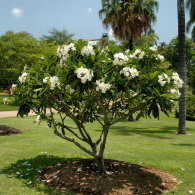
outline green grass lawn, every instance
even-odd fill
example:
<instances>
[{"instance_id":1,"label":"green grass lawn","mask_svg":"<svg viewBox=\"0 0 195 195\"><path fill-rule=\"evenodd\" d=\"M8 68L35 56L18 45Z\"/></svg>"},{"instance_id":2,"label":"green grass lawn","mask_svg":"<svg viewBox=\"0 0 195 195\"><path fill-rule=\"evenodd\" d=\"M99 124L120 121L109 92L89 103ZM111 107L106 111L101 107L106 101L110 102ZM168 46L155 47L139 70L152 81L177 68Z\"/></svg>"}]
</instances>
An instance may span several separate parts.
<instances>
[{"instance_id":1,"label":"green grass lawn","mask_svg":"<svg viewBox=\"0 0 195 195\"><path fill-rule=\"evenodd\" d=\"M176 135L177 132L178 120L172 116L168 118L162 115L159 121L155 119L141 119L137 122L129 122L125 121L118 123L110 129L104 156L106 158L120 160L152 167L166 171L183 183L177 185L174 189L166 195L174 194L181 195L189 194L189 190L195 191L195 135L195 122L187 121L187 132L192 135L185 136L183 135ZM19 118L13 117L0 119L0 124L11 126L24 132L22 134L0 137L0 194L5 195L23 195L54 194L63 194L48 186L45 186L37 181L38 171L39 170L55 162L61 162L71 158L92 158L71 143L67 142L56 136L50 128L48 128L46 123L39 124L33 124L34 116ZM94 139L100 134L100 127L96 122L87 126ZM24 176L20 177L15 173L22 171ZM26 162L30 163L29 167L20 164ZM34 187L27 184L30 180ZM72 123L69 119L66 123ZM14 177L9 178L10 174ZM29 172L26 168L30 168Z\"/></svg>"},{"instance_id":2,"label":"green grass lawn","mask_svg":"<svg viewBox=\"0 0 195 195\"><path fill-rule=\"evenodd\" d=\"M0 112L3 111L7 111L18 110L18 107L15 107L8 104L9 105L4 105L3 99L7 97L12 103L14 99L12 98L14 97L12 97L7 94L1 94L0 97Z\"/></svg>"}]
</instances>

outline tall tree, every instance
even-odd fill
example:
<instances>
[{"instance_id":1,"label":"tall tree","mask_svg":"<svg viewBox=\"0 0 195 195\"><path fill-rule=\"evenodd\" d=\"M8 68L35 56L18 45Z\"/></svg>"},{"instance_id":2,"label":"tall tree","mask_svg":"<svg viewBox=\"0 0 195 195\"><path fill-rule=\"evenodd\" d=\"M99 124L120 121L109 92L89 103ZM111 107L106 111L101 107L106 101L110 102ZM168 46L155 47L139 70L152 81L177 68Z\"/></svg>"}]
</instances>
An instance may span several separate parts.
<instances>
[{"instance_id":1,"label":"tall tree","mask_svg":"<svg viewBox=\"0 0 195 195\"><path fill-rule=\"evenodd\" d=\"M55 45L62 45L72 41L72 39L74 35L74 33L69 33L64 27L62 31L55 29L57 28L51 28L51 30L48 30L48 33L51 35L44 35L43 33L42 37L40 37L41 40L45 40L49 43L54 42L57 44Z\"/></svg>"},{"instance_id":2,"label":"tall tree","mask_svg":"<svg viewBox=\"0 0 195 195\"><path fill-rule=\"evenodd\" d=\"M190 29L194 22L195 25L195 1L193 0L187 0L186 3L186 9L190 11L189 12L190 19L187 23L186 26L186 30L188 34L190 30ZM193 41L195 41L195 26L194 26L191 33Z\"/></svg>"},{"instance_id":3,"label":"tall tree","mask_svg":"<svg viewBox=\"0 0 195 195\"><path fill-rule=\"evenodd\" d=\"M185 32L185 15L184 4L184 0L177 0L177 4L178 20L178 46L179 64L179 73L180 77L184 82L184 83L181 89L180 87L180 91L181 95L179 99L179 121L178 134L186 134L186 51Z\"/></svg>"},{"instance_id":4,"label":"tall tree","mask_svg":"<svg viewBox=\"0 0 195 195\"><path fill-rule=\"evenodd\" d=\"M122 0L122 4L120 6L119 1L120 0L102 0L102 8L99 12L99 15L100 19L103 19L103 24L105 28L107 28L111 27L113 30L115 37L119 39L120 40L128 40L129 42L129 49L132 50L133 48L133 43L132 45L133 40L141 36L144 31L146 33L151 30L151 23L156 21L155 10L157 11L158 9L158 2L154 0Z\"/></svg>"}]
</instances>

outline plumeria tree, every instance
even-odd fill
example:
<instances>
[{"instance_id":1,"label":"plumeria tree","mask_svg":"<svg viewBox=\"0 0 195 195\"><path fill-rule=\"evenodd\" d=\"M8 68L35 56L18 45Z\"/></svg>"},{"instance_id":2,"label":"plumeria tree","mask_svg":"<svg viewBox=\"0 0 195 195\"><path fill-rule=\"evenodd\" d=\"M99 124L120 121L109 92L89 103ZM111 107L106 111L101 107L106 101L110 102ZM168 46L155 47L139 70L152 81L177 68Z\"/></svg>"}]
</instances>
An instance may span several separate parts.
<instances>
[{"instance_id":1,"label":"plumeria tree","mask_svg":"<svg viewBox=\"0 0 195 195\"><path fill-rule=\"evenodd\" d=\"M177 74L160 65L163 60L163 56L157 54L157 47L155 46L142 50L138 48L130 54L129 51L122 53L115 51L111 46L106 49L95 49L90 45L78 39L78 43L60 46L57 50L57 54L44 54L38 63L34 65L28 64L19 79L18 83L12 86L12 91L15 95L15 104L20 106L18 113L19 116L27 115L31 109L38 115L34 122L47 121L48 125L54 129L54 133L65 140L71 142L90 155L94 157L99 171L103 173L107 173L104 164L103 156L107 138L110 127L128 117L133 113L137 113L137 119L152 115L156 118L159 118L159 111L163 111L166 115L175 107L174 100L178 99L179 94L178 90L182 85L182 81ZM101 125L102 129L98 139L96 140L90 135L90 131L87 127L87 123L96 121ZM67 125L67 118L73 121L74 126ZM46 114L45 109L50 108L50 115ZM58 112L54 115L54 110Z\"/></svg>"}]
</instances>

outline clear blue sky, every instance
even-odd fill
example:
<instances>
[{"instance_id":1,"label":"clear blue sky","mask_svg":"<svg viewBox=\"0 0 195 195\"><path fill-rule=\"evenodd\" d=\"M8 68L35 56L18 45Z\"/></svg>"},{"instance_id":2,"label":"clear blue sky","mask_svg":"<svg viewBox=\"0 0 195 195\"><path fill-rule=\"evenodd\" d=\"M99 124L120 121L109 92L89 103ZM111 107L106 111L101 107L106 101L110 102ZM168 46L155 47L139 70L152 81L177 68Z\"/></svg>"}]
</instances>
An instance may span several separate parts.
<instances>
[{"instance_id":1,"label":"clear blue sky","mask_svg":"<svg viewBox=\"0 0 195 195\"><path fill-rule=\"evenodd\" d=\"M1 26L0 31L0 36L6 33L6 31L11 30L15 32L26 31L30 33L35 37L38 38L42 36L42 34L48 34L47 31L53 27L59 30L66 29L71 33L75 33L74 39L84 38L97 39L101 38L102 33L108 32L102 27L101 19L100 21L99 17L98 12L101 8L101 0L30 0L2 0L0 8L0 22ZM159 42L164 42L169 43L170 40L178 34L177 25L177 0L158 0L159 4L159 10L157 13L157 21L153 28L155 29L156 33L160 38ZM186 13L186 22L189 18L188 13Z\"/></svg>"}]
</instances>

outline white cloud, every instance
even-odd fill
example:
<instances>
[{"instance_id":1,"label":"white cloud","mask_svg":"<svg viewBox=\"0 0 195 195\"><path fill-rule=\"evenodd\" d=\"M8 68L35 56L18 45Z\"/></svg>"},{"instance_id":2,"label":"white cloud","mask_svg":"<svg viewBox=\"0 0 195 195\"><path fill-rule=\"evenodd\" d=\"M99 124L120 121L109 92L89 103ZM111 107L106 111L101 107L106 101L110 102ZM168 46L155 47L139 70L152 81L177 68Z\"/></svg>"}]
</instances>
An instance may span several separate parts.
<instances>
[{"instance_id":1,"label":"white cloud","mask_svg":"<svg viewBox=\"0 0 195 195\"><path fill-rule=\"evenodd\" d=\"M92 12L92 8L90 6L88 9L88 12Z\"/></svg>"},{"instance_id":2,"label":"white cloud","mask_svg":"<svg viewBox=\"0 0 195 195\"><path fill-rule=\"evenodd\" d=\"M11 10L12 15L16 17L22 17L24 13L24 11L22 9L14 8Z\"/></svg>"}]
</instances>

